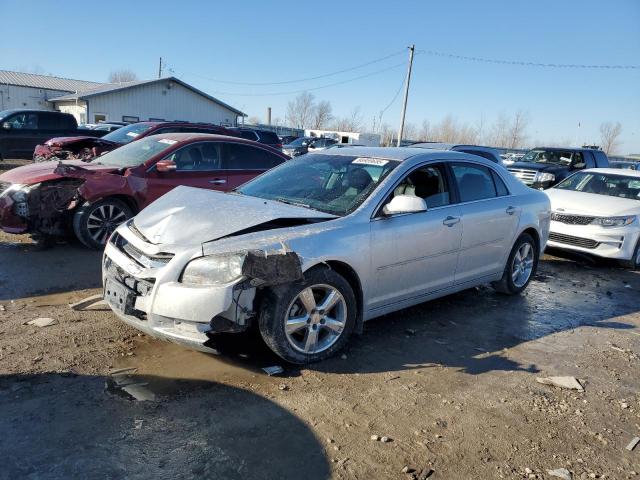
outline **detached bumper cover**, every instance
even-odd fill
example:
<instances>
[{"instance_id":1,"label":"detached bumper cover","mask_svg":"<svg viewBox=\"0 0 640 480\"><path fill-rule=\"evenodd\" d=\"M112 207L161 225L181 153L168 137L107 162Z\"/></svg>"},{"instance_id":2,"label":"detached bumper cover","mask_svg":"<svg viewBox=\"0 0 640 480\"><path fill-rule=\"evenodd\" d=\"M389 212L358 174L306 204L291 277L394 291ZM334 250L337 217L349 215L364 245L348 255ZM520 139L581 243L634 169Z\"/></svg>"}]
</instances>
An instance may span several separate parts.
<instances>
[{"instance_id":1,"label":"detached bumper cover","mask_svg":"<svg viewBox=\"0 0 640 480\"><path fill-rule=\"evenodd\" d=\"M14 210L15 202L8 196L0 197L0 228L7 233L18 234L24 233L28 231L28 225L24 219L15 215Z\"/></svg>"}]
</instances>

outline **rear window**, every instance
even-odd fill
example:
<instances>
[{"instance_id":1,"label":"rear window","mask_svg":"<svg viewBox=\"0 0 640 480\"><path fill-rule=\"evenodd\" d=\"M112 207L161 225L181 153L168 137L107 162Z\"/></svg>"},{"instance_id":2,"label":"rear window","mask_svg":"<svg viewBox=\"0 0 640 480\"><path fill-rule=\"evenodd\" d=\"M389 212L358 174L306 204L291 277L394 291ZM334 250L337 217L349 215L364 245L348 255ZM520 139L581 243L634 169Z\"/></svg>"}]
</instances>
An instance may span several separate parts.
<instances>
[{"instance_id":1,"label":"rear window","mask_svg":"<svg viewBox=\"0 0 640 480\"><path fill-rule=\"evenodd\" d=\"M260 133L259 131L260 140L262 143L271 144L279 144L280 142L279 137L273 132L265 131L261 131Z\"/></svg>"},{"instance_id":2,"label":"rear window","mask_svg":"<svg viewBox=\"0 0 640 480\"><path fill-rule=\"evenodd\" d=\"M118 143L128 143L135 139L152 128L155 124L147 123L135 123L121 128L110 133L101 138Z\"/></svg>"}]
</instances>

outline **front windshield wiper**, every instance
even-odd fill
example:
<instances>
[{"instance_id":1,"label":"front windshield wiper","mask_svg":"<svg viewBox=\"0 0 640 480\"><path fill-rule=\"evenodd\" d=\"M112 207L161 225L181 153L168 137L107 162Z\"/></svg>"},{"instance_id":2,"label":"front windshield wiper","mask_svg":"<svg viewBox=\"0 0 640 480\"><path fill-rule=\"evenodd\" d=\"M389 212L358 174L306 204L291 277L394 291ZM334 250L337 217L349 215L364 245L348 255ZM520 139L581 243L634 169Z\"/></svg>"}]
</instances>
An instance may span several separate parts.
<instances>
[{"instance_id":1,"label":"front windshield wiper","mask_svg":"<svg viewBox=\"0 0 640 480\"><path fill-rule=\"evenodd\" d=\"M300 202L296 202L282 197L277 197L273 199L279 202L291 205L300 207L312 209L313 208L308 205Z\"/></svg>"}]
</instances>

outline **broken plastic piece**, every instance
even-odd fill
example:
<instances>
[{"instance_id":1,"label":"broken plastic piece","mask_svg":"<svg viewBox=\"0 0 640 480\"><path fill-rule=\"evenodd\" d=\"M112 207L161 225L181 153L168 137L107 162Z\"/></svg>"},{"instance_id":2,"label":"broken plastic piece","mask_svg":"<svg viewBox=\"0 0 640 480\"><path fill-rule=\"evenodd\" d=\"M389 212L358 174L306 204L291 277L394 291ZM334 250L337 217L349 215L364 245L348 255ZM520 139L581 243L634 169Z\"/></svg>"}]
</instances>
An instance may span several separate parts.
<instances>
[{"instance_id":1,"label":"broken plastic piece","mask_svg":"<svg viewBox=\"0 0 640 480\"><path fill-rule=\"evenodd\" d=\"M580 383L575 377L565 376L555 376L553 377L546 377L542 378L540 377L536 378L537 382L542 384L556 386L561 388L577 390L583 393L584 387Z\"/></svg>"},{"instance_id":2,"label":"broken plastic piece","mask_svg":"<svg viewBox=\"0 0 640 480\"><path fill-rule=\"evenodd\" d=\"M284 370L281 366L268 366L270 367L265 367L261 369L270 376L281 374L285 371Z\"/></svg>"},{"instance_id":3,"label":"broken plastic piece","mask_svg":"<svg viewBox=\"0 0 640 480\"><path fill-rule=\"evenodd\" d=\"M30 325L32 325L40 327L46 327L54 325L58 323L56 319L50 318L46 318L42 317L44 318L37 318L33 320L31 320L25 323L25 324Z\"/></svg>"},{"instance_id":4,"label":"broken plastic piece","mask_svg":"<svg viewBox=\"0 0 640 480\"><path fill-rule=\"evenodd\" d=\"M295 252L289 252L267 253L260 251L251 251L247 253L242 269L242 274L246 277L260 281L260 286L267 285L275 285L287 283L303 279L300 259Z\"/></svg>"},{"instance_id":5,"label":"broken plastic piece","mask_svg":"<svg viewBox=\"0 0 640 480\"><path fill-rule=\"evenodd\" d=\"M640 443L640 437L634 437L631 441L626 447L626 450L631 451Z\"/></svg>"},{"instance_id":6,"label":"broken plastic piece","mask_svg":"<svg viewBox=\"0 0 640 480\"><path fill-rule=\"evenodd\" d=\"M102 294L97 294L85 298L79 301L69 305L71 309L78 311L86 309L89 307L96 305L100 303L104 303L106 305Z\"/></svg>"}]
</instances>

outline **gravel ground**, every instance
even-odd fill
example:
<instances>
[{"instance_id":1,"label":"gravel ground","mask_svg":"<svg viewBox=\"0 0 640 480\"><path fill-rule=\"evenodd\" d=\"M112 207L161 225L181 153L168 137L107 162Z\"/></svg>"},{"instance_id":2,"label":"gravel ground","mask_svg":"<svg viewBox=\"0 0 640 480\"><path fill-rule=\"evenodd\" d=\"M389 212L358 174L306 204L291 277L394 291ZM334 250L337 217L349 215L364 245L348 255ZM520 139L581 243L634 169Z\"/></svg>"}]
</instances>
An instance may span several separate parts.
<instances>
[{"instance_id":1,"label":"gravel ground","mask_svg":"<svg viewBox=\"0 0 640 480\"><path fill-rule=\"evenodd\" d=\"M282 377L267 377L260 368L282 363L267 351L254 332L219 338L220 355L203 354L152 339L122 324L107 308L75 312L67 304L100 291L99 254L74 245L59 245L48 251L36 251L27 237L0 234L0 452L4 460L0 478L194 478L399 478L514 478L553 479L546 471L566 467L575 478L640 479L640 445L633 452L624 449L634 436L640 436L640 276L607 263L591 263L545 255L537 276L523 296L501 297L489 288L472 289L366 323L364 334L353 339L343 356L303 369L286 366ZM156 398L151 401L133 401L114 382L115 377L146 384L143 389ZM536 377L574 375L584 386L584 392L538 384ZM37 318L53 318L57 324L43 328L23 324ZM127 377L110 376L114 369L134 367ZM387 437L389 441L372 440L372 436Z\"/></svg>"}]
</instances>

